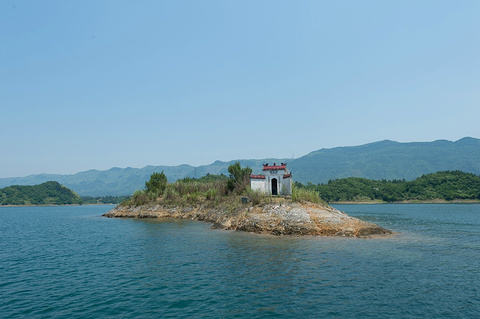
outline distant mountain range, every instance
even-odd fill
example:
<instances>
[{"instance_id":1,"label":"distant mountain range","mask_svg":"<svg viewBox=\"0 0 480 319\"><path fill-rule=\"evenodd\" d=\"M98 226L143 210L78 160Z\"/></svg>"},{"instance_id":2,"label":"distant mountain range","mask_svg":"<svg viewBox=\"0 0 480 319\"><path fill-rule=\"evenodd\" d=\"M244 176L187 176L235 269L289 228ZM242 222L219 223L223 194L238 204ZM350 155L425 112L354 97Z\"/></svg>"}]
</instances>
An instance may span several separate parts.
<instances>
[{"instance_id":1,"label":"distant mountain range","mask_svg":"<svg viewBox=\"0 0 480 319\"><path fill-rule=\"evenodd\" d=\"M330 180L348 177L360 177L377 180L386 179L401 179L412 180L424 174L448 170L459 170L480 175L480 139L466 137L454 142L443 140L439 140L432 142L422 142L402 143L386 140L358 146L330 148L318 150L296 159L274 159L238 160L243 167L248 166L252 168L254 173L261 173L262 163L287 162L287 166L293 173L294 181L305 183L325 183ZM0 178L0 188L12 185L34 185L49 181L56 181L66 186L82 196L131 195L135 190L144 188L144 183L153 172L159 172L163 170L170 182L187 177L200 177L208 174L228 174L228 166L238 161L234 160L228 162L217 161L209 165L195 167L190 165L168 166L149 166L142 168L113 168L105 171L91 170L70 175L38 174L25 177L5 178Z\"/></svg>"}]
</instances>

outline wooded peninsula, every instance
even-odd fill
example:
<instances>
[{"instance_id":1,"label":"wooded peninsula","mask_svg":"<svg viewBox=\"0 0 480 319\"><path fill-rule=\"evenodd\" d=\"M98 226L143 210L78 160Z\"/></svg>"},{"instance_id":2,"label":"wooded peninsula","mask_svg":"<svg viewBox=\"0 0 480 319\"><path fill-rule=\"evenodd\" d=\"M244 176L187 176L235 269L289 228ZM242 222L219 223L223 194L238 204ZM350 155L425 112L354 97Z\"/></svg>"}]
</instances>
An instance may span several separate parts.
<instances>
[{"instance_id":1,"label":"wooded peninsula","mask_svg":"<svg viewBox=\"0 0 480 319\"><path fill-rule=\"evenodd\" d=\"M81 204L82 202L80 196L68 188L55 181L51 181L36 185L31 186L15 185L0 189L0 205L58 205Z\"/></svg>"},{"instance_id":2,"label":"wooded peninsula","mask_svg":"<svg viewBox=\"0 0 480 319\"><path fill-rule=\"evenodd\" d=\"M447 202L458 201L465 201L480 202L480 176L456 170L457 171L445 171L424 175L412 181L400 180L371 180L363 178L352 177L335 180L332 180L325 184L314 185L310 183L304 185L300 183L295 183L295 187L311 190L317 192L322 199L329 203L342 202L385 202L389 203L398 202L426 202L443 201Z\"/></svg>"},{"instance_id":3,"label":"wooded peninsula","mask_svg":"<svg viewBox=\"0 0 480 319\"><path fill-rule=\"evenodd\" d=\"M89 196L85 196L81 197L70 189L55 181L50 181L41 184L28 186L24 185L15 185L3 188L0 189L0 206L30 206L53 205L71 205L94 204L117 204L130 198L130 196L99 196L95 197Z\"/></svg>"}]
</instances>

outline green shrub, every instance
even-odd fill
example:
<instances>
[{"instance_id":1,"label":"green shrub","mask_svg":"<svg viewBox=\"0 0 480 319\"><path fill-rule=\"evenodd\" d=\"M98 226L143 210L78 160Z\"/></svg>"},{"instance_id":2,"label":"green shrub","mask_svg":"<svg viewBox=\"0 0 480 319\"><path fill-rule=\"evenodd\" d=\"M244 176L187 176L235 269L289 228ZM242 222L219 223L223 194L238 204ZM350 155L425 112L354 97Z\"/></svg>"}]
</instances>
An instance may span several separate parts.
<instances>
[{"instance_id":1,"label":"green shrub","mask_svg":"<svg viewBox=\"0 0 480 319\"><path fill-rule=\"evenodd\" d=\"M212 200L216 198L218 194L218 189L216 188L210 188L205 194L206 199L208 200Z\"/></svg>"},{"instance_id":2,"label":"green shrub","mask_svg":"<svg viewBox=\"0 0 480 319\"><path fill-rule=\"evenodd\" d=\"M170 201L176 200L179 196L176 190L173 186L174 185L168 185L164 193L164 199Z\"/></svg>"},{"instance_id":3,"label":"green shrub","mask_svg":"<svg viewBox=\"0 0 480 319\"><path fill-rule=\"evenodd\" d=\"M294 186L292 190L292 201L303 203L301 202L321 203L323 202L316 191L309 189L301 188Z\"/></svg>"},{"instance_id":4,"label":"green shrub","mask_svg":"<svg viewBox=\"0 0 480 319\"><path fill-rule=\"evenodd\" d=\"M132 197L132 200L133 204L137 206L146 204L148 200L148 197L146 191L142 190L138 190L136 191L135 191Z\"/></svg>"},{"instance_id":5,"label":"green shrub","mask_svg":"<svg viewBox=\"0 0 480 319\"><path fill-rule=\"evenodd\" d=\"M262 203L266 201L267 197L266 194L258 190L253 190L249 189L248 193L247 193L249 198L253 205L257 205Z\"/></svg>"},{"instance_id":6,"label":"green shrub","mask_svg":"<svg viewBox=\"0 0 480 319\"><path fill-rule=\"evenodd\" d=\"M186 194L182 196L184 200L185 201L190 204L198 204L201 200L201 198L199 194L197 193L189 193L191 194Z\"/></svg>"}]
</instances>

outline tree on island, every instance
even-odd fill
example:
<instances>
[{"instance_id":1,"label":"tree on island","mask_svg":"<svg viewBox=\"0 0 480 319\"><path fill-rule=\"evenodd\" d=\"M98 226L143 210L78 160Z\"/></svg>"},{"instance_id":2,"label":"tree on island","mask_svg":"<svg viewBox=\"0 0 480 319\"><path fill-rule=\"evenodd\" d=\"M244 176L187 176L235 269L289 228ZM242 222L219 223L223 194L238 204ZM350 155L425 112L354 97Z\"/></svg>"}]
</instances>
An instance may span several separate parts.
<instances>
[{"instance_id":1,"label":"tree on island","mask_svg":"<svg viewBox=\"0 0 480 319\"><path fill-rule=\"evenodd\" d=\"M229 166L228 169L230 176L227 182L227 187L229 191L234 191L240 194L248 188L250 184L250 176L252 173L252 169L249 167L242 168L238 160L236 163Z\"/></svg>"},{"instance_id":2,"label":"tree on island","mask_svg":"<svg viewBox=\"0 0 480 319\"><path fill-rule=\"evenodd\" d=\"M146 190L147 193L149 197L153 198L157 198L158 196L163 194L166 188L168 182L166 176L163 171L161 173L155 172L150 176L150 180L145 182Z\"/></svg>"}]
</instances>

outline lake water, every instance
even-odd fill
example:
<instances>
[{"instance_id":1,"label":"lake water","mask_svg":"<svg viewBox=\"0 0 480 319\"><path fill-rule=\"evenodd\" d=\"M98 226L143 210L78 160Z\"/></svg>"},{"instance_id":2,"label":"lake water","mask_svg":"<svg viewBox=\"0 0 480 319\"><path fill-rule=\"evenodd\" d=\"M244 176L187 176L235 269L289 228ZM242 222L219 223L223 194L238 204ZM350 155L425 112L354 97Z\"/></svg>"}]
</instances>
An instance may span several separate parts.
<instances>
[{"instance_id":1,"label":"lake water","mask_svg":"<svg viewBox=\"0 0 480 319\"><path fill-rule=\"evenodd\" d=\"M192 318L198 317L225 318L277 317L294 318L480 318L480 205L391 205L334 205L347 213L401 233L387 239L362 239L319 237L277 237L210 229L210 224L186 220L176 221L110 219L99 217L113 206L27 207L0 207L0 318L148 318L169 317Z\"/></svg>"}]
</instances>

